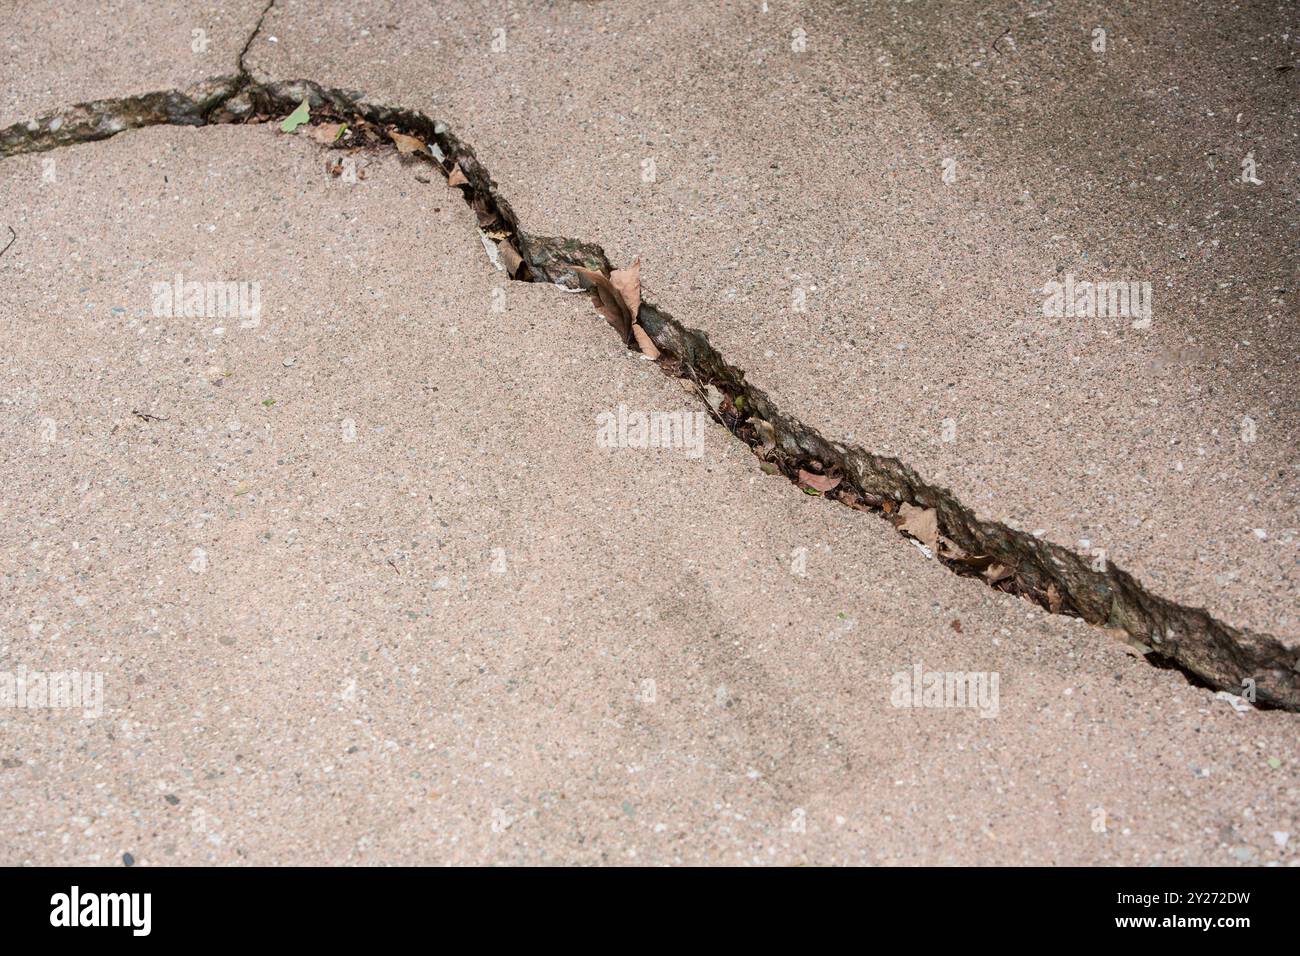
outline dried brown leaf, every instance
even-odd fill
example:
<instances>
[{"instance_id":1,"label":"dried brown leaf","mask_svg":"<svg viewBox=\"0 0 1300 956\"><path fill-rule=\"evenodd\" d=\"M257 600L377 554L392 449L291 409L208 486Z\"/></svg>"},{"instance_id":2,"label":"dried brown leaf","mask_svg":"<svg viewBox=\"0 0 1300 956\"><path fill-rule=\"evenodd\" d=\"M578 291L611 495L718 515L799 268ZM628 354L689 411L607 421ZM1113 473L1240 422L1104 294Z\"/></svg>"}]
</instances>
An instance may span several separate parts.
<instances>
[{"instance_id":1,"label":"dried brown leaf","mask_svg":"<svg viewBox=\"0 0 1300 956\"><path fill-rule=\"evenodd\" d=\"M685 374L681 359L669 353L661 356L658 362L660 368L666 375L676 378Z\"/></svg>"},{"instance_id":2,"label":"dried brown leaf","mask_svg":"<svg viewBox=\"0 0 1300 956\"><path fill-rule=\"evenodd\" d=\"M423 152L427 150L426 144L420 138L394 131L390 131L389 135L401 155Z\"/></svg>"},{"instance_id":3,"label":"dried brown leaf","mask_svg":"<svg viewBox=\"0 0 1300 956\"><path fill-rule=\"evenodd\" d=\"M607 277L600 272L575 266L573 270L593 286L597 294L597 309L619 333L625 344L631 342L632 330L632 320L620 295Z\"/></svg>"},{"instance_id":4,"label":"dried brown leaf","mask_svg":"<svg viewBox=\"0 0 1300 956\"><path fill-rule=\"evenodd\" d=\"M1013 575L1014 569L1005 565L994 562L987 567L982 573L988 583L995 584Z\"/></svg>"},{"instance_id":5,"label":"dried brown leaf","mask_svg":"<svg viewBox=\"0 0 1300 956\"><path fill-rule=\"evenodd\" d=\"M512 277L517 276L523 264L523 258L510 242L502 241L498 243L498 250L508 275Z\"/></svg>"},{"instance_id":6,"label":"dried brown leaf","mask_svg":"<svg viewBox=\"0 0 1300 956\"><path fill-rule=\"evenodd\" d=\"M323 145L333 145L338 139L340 134L343 129L345 124L339 123L323 123L312 128L309 134L313 140Z\"/></svg>"},{"instance_id":7,"label":"dried brown leaf","mask_svg":"<svg viewBox=\"0 0 1300 956\"><path fill-rule=\"evenodd\" d=\"M798 473L798 481L801 486L823 493L828 492L838 486L843 478L816 474L800 469Z\"/></svg>"},{"instance_id":8,"label":"dried brown leaf","mask_svg":"<svg viewBox=\"0 0 1300 956\"><path fill-rule=\"evenodd\" d=\"M1049 609L1051 613L1055 614L1060 613L1062 602L1061 595L1054 582L1048 584L1046 595Z\"/></svg>"},{"instance_id":9,"label":"dried brown leaf","mask_svg":"<svg viewBox=\"0 0 1300 956\"><path fill-rule=\"evenodd\" d=\"M943 535L939 535L938 540L938 553L943 557L950 560L963 561L968 557L967 553L963 549L950 539Z\"/></svg>"},{"instance_id":10,"label":"dried brown leaf","mask_svg":"<svg viewBox=\"0 0 1300 956\"><path fill-rule=\"evenodd\" d=\"M641 303L640 262L639 256L628 269L613 269L610 275L610 283L617 290L624 305L632 321L636 321Z\"/></svg>"},{"instance_id":11,"label":"dried brown leaf","mask_svg":"<svg viewBox=\"0 0 1300 956\"><path fill-rule=\"evenodd\" d=\"M938 535L937 515L935 509L921 508L908 503L903 503L899 509L901 520L897 526L899 530L907 532L933 550L937 548Z\"/></svg>"},{"instance_id":12,"label":"dried brown leaf","mask_svg":"<svg viewBox=\"0 0 1300 956\"><path fill-rule=\"evenodd\" d=\"M634 323L632 327L633 335L638 345L643 353L652 359L657 359L661 353L647 332L638 324Z\"/></svg>"},{"instance_id":13,"label":"dried brown leaf","mask_svg":"<svg viewBox=\"0 0 1300 956\"><path fill-rule=\"evenodd\" d=\"M471 205L475 213L480 228L486 230L498 223L497 213L491 208L482 196L474 196Z\"/></svg>"},{"instance_id":14,"label":"dried brown leaf","mask_svg":"<svg viewBox=\"0 0 1300 956\"><path fill-rule=\"evenodd\" d=\"M455 164L449 174L447 182L448 186L453 186L468 185L469 181L464 174L458 164Z\"/></svg>"}]
</instances>

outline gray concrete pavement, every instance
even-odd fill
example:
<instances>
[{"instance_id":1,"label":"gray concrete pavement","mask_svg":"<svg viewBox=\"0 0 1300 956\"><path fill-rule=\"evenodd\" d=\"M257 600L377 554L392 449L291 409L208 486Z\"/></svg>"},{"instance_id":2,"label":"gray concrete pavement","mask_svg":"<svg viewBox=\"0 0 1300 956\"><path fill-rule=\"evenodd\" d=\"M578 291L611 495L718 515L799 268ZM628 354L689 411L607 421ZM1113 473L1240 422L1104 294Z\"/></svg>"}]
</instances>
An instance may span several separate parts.
<instances>
[{"instance_id":1,"label":"gray concrete pavement","mask_svg":"<svg viewBox=\"0 0 1300 956\"><path fill-rule=\"evenodd\" d=\"M19 238L0 260L0 323L11 352L1 368L0 675L77 672L103 681L96 707L0 706L0 823L6 863L432 863L1294 863L1298 813L1296 714L1237 708L1136 655L1111 634L952 575L876 519L800 494L713 422L701 422L700 448L601 447L601 423L624 412L693 413L699 402L619 343L585 299L493 272L460 197L390 151L356 154L358 177L330 175L321 146L270 126L147 129L0 163L0 218ZM308 78L437 115L474 147L530 230L598 240L620 264L642 254L646 295L710 337L790 411L835 437L899 456L985 514L1109 556L1169 598L1204 604L1230 623L1295 635L1294 205L1294 72L1277 71L1289 48L1268 12L1023 7L1002 17L908 5L762 4L340 5L276 1L246 60L261 79ZM223 14L216 73L157 48L188 16L126 6L92 42L122 51L117 60L68 55L72 27L54 11L10 23L11 76L1 126L77 100L181 86L230 70L260 8ZM1122 317L1043 316L1041 286L1065 275L1152 283L1151 326ZM961 672L985 693L967 707L911 699L915 683ZM185 282L235 282L235 310L185 309ZM1090 49L1097 18L1114 18L1105 54ZM1245 151L1257 158L1259 185L1239 179Z\"/></svg>"}]
</instances>

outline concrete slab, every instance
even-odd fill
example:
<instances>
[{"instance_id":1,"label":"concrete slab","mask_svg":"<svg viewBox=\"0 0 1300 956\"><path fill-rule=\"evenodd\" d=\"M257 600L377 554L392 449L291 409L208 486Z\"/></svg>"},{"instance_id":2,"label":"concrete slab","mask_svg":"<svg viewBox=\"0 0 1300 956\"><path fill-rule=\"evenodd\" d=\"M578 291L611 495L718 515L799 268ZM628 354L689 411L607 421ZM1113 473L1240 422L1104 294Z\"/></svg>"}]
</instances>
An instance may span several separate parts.
<instances>
[{"instance_id":1,"label":"concrete slab","mask_svg":"<svg viewBox=\"0 0 1300 956\"><path fill-rule=\"evenodd\" d=\"M186 0L164 4L112 1L79 6L71 16L68 5L47 0L4 0L0 9L0 129L78 103L172 89L188 90L237 73L237 59L266 5L266 0L238 0L217 4Z\"/></svg>"},{"instance_id":2,"label":"concrete slab","mask_svg":"<svg viewBox=\"0 0 1300 956\"><path fill-rule=\"evenodd\" d=\"M530 230L598 241L621 264L641 254L648 297L697 328L791 411L830 436L900 457L984 515L1125 567L1156 592L1241 626L1296 637L1297 478L1294 265L1297 81L1281 10L1162 5L1022 4L996 14L931 3L861 5L649 2L560 4L525 13L472 2L438 8L396 1L370 8L281 0L247 59L255 74L272 79L309 78L440 116L474 147ZM1149 315L1044 314L1051 282L1133 282L1151 293Z\"/></svg>"},{"instance_id":3,"label":"concrete slab","mask_svg":"<svg viewBox=\"0 0 1300 956\"><path fill-rule=\"evenodd\" d=\"M3 162L0 215L20 236L0 262L0 323L12 352L1 370L0 611L0 658L7 672L85 672L103 677L102 714L39 706L0 708L0 822L5 863L224 863L1252 863L1296 861L1271 834L1297 831L1295 714L1236 710L1105 640L1098 630L949 574L875 519L817 500L757 471L753 457L717 424L704 425L702 454L598 445L599 415L697 409L676 383L621 347L586 300L493 273L460 200L391 155L361 160L356 182L328 175L318 146L267 127L157 128ZM996 707L914 707L900 694L915 669L999 676ZM178 273L184 281L257 283L258 314L158 316ZM41 178L47 157L57 157L57 181Z\"/></svg>"}]
</instances>

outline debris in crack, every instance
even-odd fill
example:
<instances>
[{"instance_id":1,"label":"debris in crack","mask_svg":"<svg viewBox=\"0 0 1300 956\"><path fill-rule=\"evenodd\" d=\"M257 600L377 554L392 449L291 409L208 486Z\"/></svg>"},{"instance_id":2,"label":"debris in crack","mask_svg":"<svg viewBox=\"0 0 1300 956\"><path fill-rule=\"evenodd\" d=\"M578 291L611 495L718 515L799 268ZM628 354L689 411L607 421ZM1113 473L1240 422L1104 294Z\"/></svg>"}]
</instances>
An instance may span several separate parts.
<instances>
[{"instance_id":1,"label":"debris in crack","mask_svg":"<svg viewBox=\"0 0 1300 956\"><path fill-rule=\"evenodd\" d=\"M16 123L0 131L0 157L43 151L67 145L104 139L126 130L158 125L206 125L208 113L231 97L239 87L238 77L222 77L185 90L170 90L120 98L93 101L56 110L37 119Z\"/></svg>"},{"instance_id":2,"label":"debris in crack","mask_svg":"<svg viewBox=\"0 0 1300 956\"><path fill-rule=\"evenodd\" d=\"M427 151L427 146L421 138L409 136L391 129L388 133L391 140L396 147L399 154L408 155L414 153L423 153Z\"/></svg>"},{"instance_id":3,"label":"debris in crack","mask_svg":"<svg viewBox=\"0 0 1300 956\"><path fill-rule=\"evenodd\" d=\"M294 133L301 126L309 123L311 117L308 103L304 100L300 105L281 121L278 128L284 133Z\"/></svg>"},{"instance_id":4,"label":"debris in crack","mask_svg":"<svg viewBox=\"0 0 1300 956\"><path fill-rule=\"evenodd\" d=\"M901 532L907 533L928 547L937 550L939 536L936 511L931 508L920 508L906 502L900 505L895 527Z\"/></svg>"},{"instance_id":5,"label":"debris in crack","mask_svg":"<svg viewBox=\"0 0 1300 956\"><path fill-rule=\"evenodd\" d=\"M652 360L660 358L662 354L648 334L640 324L632 324L632 330L633 336L642 353Z\"/></svg>"},{"instance_id":6,"label":"debris in crack","mask_svg":"<svg viewBox=\"0 0 1300 956\"><path fill-rule=\"evenodd\" d=\"M609 277L605 276L601 271L575 266L573 271L594 290L597 311L601 313L609 323L619 334L625 344L631 341L633 320L622 296Z\"/></svg>"},{"instance_id":7,"label":"debris in crack","mask_svg":"<svg viewBox=\"0 0 1300 956\"><path fill-rule=\"evenodd\" d=\"M611 271L609 279L624 306L629 319L629 325L634 324L638 318L641 300L640 267L640 259L636 258L630 267L623 269L615 269Z\"/></svg>"},{"instance_id":8,"label":"debris in crack","mask_svg":"<svg viewBox=\"0 0 1300 956\"><path fill-rule=\"evenodd\" d=\"M416 111L368 102L362 94L328 89L310 81L252 82L240 57L240 73L187 92L170 91L82 104L0 131L0 157L100 139L140 126L263 122L307 102L314 123L348 123L344 148L363 148L401 136L419 138L429 149L407 157L436 165L451 185L459 187L493 247L514 279L588 290L627 345L647 339L664 374L688 381L715 418L752 449L762 468L854 509L899 517L900 530L911 532L918 511L934 515L934 558L959 575L979 579L998 590L1025 597L1053 613L1075 616L1101 627L1122 632L1155 666L1178 668L1193 684L1235 691L1254 681L1258 703L1300 710L1300 639L1234 628L1201 609L1178 604L1154 594L1113 563L1095 569L1085 557L996 522L981 520L946 489L931 484L900 460L828 440L815 429L782 412L774 400L719 354L703 331L687 327L651 303L641 302L634 313L610 279L613 270L601 246L573 239L536 236L526 232L473 151L444 125ZM831 476L839 480L822 492L809 482Z\"/></svg>"},{"instance_id":9,"label":"debris in crack","mask_svg":"<svg viewBox=\"0 0 1300 956\"><path fill-rule=\"evenodd\" d=\"M512 278L519 278L525 264L522 257L508 238L502 238L495 243L506 272Z\"/></svg>"},{"instance_id":10,"label":"debris in crack","mask_svg":"<svg viewBox=\"0 0 1300 956\"><path fill-rule=\"evenodd\" d=\"M345 148L339 141L347 132L349 128L346 123L323 123L312 128L311 135L313 140L321 145L340 148Z\"/></svg>"},{"instance_id":11,"label":"debris in crack","mask_svg":"<svg viewBox=\"0 0 1300 956\"><path fill-rule=\"evenodd\" d=\"M820 494L824 494L833 490L841 483L842 478L810 472L800 468L797 472L797 482L800 487Z\"/></svg>"}]
</instances>

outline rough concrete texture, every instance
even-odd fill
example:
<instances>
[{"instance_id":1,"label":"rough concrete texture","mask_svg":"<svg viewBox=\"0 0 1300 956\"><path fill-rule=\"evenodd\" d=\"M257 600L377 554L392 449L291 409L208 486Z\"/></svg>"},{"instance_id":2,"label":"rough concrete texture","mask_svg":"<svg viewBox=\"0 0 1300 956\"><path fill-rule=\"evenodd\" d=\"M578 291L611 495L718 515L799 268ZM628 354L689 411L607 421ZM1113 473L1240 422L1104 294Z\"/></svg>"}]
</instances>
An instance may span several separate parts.
<instances>
[{"instance_id":1,"label":"rough concrete texture","mask_svg":"<svg viewBox=\"0 0 1300 956\"><path fill-rule=\"evenodd\" d=\"M674 381L622 347L585 299L492 272L461 199L390 153L372 158L355 184L327 175L319 146L267 127L154 128L2 164L0 215L21 237L1 262L0 320L11 352L2 374L0 529L0 658L9 670L102 672L105 704L99 720L61 709L0 709L0 826L3 863L269 863L1294 863L1297 825L1295 714L1235 710L1084 625L950 574L875 519L804 495L756 469L753 457L718 424L705 425L703 453L597 447L597 416L618 408L666 412L699 408ZM155 316L153 285L184 278L260 282L261 320ZM925 670L998 672L997 712L892 706L893 673ZM42 181L46 157L57 157L57 182Z\"/></svg>"},{"instance_id":2,"label":"rough concrete texture","mask_svg":"<svg viewBox=\"0 0 1300 956\"><path fill-rule=\"evenodd\" d=\"M493 3L355 5L279 0L247 60L264 79L309 78L438 115L474 146L529 230L599 241L619 264L642 255L647 296L711 339L789 410L832 437L900 457L981 513L1089 554L1098 549L1166 598L1207 609L1231 624L1296 637L1297 537L1295 215L1300 101L1289 10L1276 5L1020 3L991 10L945 3L757 3L617 2L503 6ZM1151 327L1133 328L1136 317L1044 317L1045 283L1078 280L1150 283ZM1250 155L1260 184L1241 181Z\"/></svg>"},{"instance_id":3,"label":"rough concrete texture","mask_svg":"<svg viewBox=\"0 0 1300 956\"><path fill-rule=\"evenodd\" d=\"M235 73L238 56L266 5L266 0L232 0L220 3L179 2L147 3L118 0L76 5L75 11L55 0L2 0L0 9L0 128L77 103L175 89L184 90Z\"/></svg>"}]
</instances>

